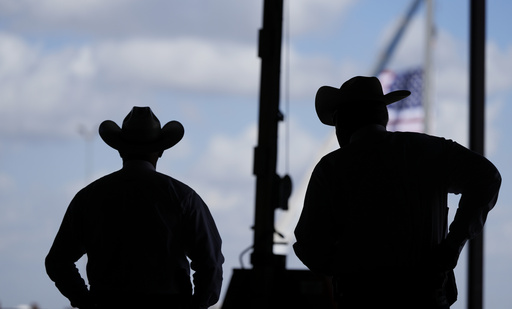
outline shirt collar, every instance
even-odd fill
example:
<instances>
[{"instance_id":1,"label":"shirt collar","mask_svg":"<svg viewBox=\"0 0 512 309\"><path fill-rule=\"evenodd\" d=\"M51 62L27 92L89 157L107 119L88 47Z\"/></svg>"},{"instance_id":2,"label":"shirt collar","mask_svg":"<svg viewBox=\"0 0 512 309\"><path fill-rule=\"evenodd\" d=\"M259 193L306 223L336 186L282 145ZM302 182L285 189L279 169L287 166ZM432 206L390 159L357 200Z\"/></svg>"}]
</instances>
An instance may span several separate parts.
<instances>
[{"instance_id":1,"label":"shirt collar","mask_svg":"<svg viewBox=\"0 0 512 309\"><path fill-rule=\"evenodd\" d=\"M124 161L123 165L123 169L129 169L146 170L150 170L155 171L156 169L150 162L143 160L127 160L129 161Z\"/></svg>"}]
</instances>

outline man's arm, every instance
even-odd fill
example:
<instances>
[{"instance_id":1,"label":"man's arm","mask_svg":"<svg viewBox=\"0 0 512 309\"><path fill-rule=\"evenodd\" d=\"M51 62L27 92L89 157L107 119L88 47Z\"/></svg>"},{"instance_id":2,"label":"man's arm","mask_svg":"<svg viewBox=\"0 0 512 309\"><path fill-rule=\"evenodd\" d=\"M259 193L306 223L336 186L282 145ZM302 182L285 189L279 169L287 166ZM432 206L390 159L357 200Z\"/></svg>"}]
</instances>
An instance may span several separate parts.
<instances>
[{"instance_id":1,"label":"man's arm","mask_svg":"<svg viewBox=\"0 0 512 309\"><path fill-rule=\"evenodd\" d=\"M194 285L193 308L207 308L218 302L220 294L223 278L223 271L222 266L224 259L221 250L222 241L213 218L207 206L199 196L195 192L189 195L188 201L191 207L190 215L187 219L186 228L186 232L189 242L187 245L187 254L191 260L191 268L195 272L193 276Z\"/></svg>"},{"instance_id":2,"label":"man's arm","mask_svg":"<svg viewBox=\"0 0 512 309\"><path fill-rule=\"evenodd\" d=\"M309 269L315 272L330 276L334 274L334 262L337 248L336 239L334 238L333 223L334 215L331 208L329 188L328 184L324 182L321 168L317 165L311 176L306 193L303 209L298 223L294 232L297 241L293 246L295 254Z\"/></svg>"},{"instance_id":3,"label":"man's arm","mask_svg":"<svg viewBox=\"0 0 512 309\"><path fill-rule=\"evenodd\" d=\"M75 264L85 253L85 250L75 235L73 229L73 201L65 215L59 230L52 246L45 260L45 266L48 275L62 294L69 299L73 307L85 308L89 308L91 304L89 295L89 291Z\"/></svg>"},{"instance_id":4,"label":"man's arm","mask_svg":"<svg viewBox=\"0 0 512 309\"><path fill-rule=\"evenodd\" d=\"M501 183L501 177L499 172L495 166L488 160L484 157L456 143L453 143L450 150L450 157L448 169L449 193L462 194L459 203L453 222L451 223L447 237L440 247L441 251L445 251L445 255L449 256L446 260L445 268L452 269L456 266L457 260L460 253L466 242L482 232L488 213L496 204Z\"/></svg>"}]
</instances>

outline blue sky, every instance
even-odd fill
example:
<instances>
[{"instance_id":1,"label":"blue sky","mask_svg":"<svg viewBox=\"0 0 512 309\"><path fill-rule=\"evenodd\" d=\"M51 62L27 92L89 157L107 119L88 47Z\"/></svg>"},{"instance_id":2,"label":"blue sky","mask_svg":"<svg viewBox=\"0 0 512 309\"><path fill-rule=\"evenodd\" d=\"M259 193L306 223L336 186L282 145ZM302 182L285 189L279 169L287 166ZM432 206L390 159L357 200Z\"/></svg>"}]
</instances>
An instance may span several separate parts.
<instances>
[{"instance_id":1,"label":"blue sky","mask_svg":"<svg viewBox=\"0 0 512 309\"><path fill-rule=\"evenodd\" d=\"M45 275L43 260L52 242L68 203L76 192L89 181L121 168L119 156L94 133L90 142L79 131L80 127L95 133L100 122L109 118L120 124L132 106L150 106L163 123L175 119L183 123L186 132L183 141L164 154L157 169L191 185L210 206L224 241L226 288L233 269L239 267L238 254L252 244L255 178L252 174L253 149L256 145L260 62L257 56L257 33L262 23L262 0L208 0L171 1L157 0L66 1L62 0L0 0L0 274L0 305L9 307L36 302L44 309L60 309L69 305ZM307 180L309 169L326 150L323 146L332 134L332 128L321 125L316 116L313 103L315 92L322 85L338 86L352 76L370 74L379 54L394 30L398 19L407 9L411 0L294 0L285 2L286 56L283 60L282 108L286 121L281 126L278 172L291 174L295 187L290 213L301 209L301 185ZM505 309L512 301L508 288L512 285L512 216L509 178L512 174L510 124L512 89L512 38L509 34L512 2L505 0L488 0L487 5L487 73L486 154L502 172L503 186L497 207L490 213L486 229L485 300L487 308ZM435 1L436 42L434 52L434 133L467 144L469 0ZM390 69L398 70L423 64L424 10L423 5L412 22L389 65ZM463 255L457 269L460 299L452 308L465 308L466 259ZM278 211L279 223L279 229L289 236L294 224L292 215ZM288 258L288 268L303 268L291 251ZM451 210L456 208L457 198L451 198ZM285 140L290 144L285 157Z\"/></svg>"}]
</instances>

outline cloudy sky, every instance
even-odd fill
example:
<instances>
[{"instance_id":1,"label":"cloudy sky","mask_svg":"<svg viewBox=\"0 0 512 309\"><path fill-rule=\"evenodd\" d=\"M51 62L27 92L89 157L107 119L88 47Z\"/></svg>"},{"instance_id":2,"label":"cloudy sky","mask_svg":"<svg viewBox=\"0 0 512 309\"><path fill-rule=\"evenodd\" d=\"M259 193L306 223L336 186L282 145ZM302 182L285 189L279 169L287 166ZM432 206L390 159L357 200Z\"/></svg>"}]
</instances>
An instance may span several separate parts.
<instances>
[{"instance_id":1,"label":"cloudy sky","mask_svg":"<svg viewBox=\"0 0 512 309\"><path fill-rule=\"evenodd\" d=\"M178 119L185 127L185 138L164 155L157 168L192 186L210 206L224 241L226 289L233 268L240 268L239 254L252 244L255 178L252 174L253 149L256 145L260 60L257 56L257 32L261 28L263 1L259 0L148 0L144 1L128 0L0 0L0 305L10 307L36 302L44 309L61 309L69 305L45 274L43 263L69 201L80 188L94 179L122 167L118 154L103 143L97 134L97 127L102 120L111 119L120 124L132 106L150 106L162 122ZM281 105L286 121L280 125L279 174L291 174L295 189L290 204L290 214L277 211L278 230L288 236L294 225L293 213L300 211L302 187L313 164L330 149L324 146L332 135L332 129L321 124L316 117L313 102L316 91L322 85L338 86L351 76L371 74L379 56L411 1L407 0L285 0L282 100ZM512 168L512 139L507 135L512 128L509 118L512 114L512 38L509 34L512 2L505 0L488 0L487 5L487 97L486 154L500 170L504 180L499 203L489 216L485 235L486 307L496 309L508 308L512 298L509 288L512 284L512 196L508 189ZM436 28L433 73L433 133L468 144L468 76L469 0L436 1L434 12ZM425 14L423 5L415 16L388 67L397 71L423 64ZM457 271L461 299L453 308L466 308L466 256L462 256ZM291 252L288 257L288 268L304 268ZM248 256L243 256L244 266L249 268ZM451 200L452 210L458 205L456 198ZM83 269L85 261L81 260L78 265Z\"/></svg>"}]
</instances>

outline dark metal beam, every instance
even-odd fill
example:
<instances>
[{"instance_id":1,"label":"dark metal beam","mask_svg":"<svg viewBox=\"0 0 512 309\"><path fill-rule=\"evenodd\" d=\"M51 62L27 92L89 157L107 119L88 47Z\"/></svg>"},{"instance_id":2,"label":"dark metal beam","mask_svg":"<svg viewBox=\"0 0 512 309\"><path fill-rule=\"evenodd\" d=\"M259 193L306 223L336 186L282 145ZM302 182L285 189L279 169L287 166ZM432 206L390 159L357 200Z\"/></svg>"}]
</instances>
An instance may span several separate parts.
<instances>
[{"instance_id":1,"label":"dark metal beam","mask_svg":"<svg viewBox=\"0 0 512 309\"><path fill-rule=\"evenodd\" d=\"M254 173L256 177L256 189L253 251L251 255L251 262L253 266L252 277L252 296L249 302L251 308L271 308L276 273L277 268L283 268L285 263L278 267L277 258L273 252L275 211L278 205L278 192L279 178L276 173L277 159L278 123L282 118L279 108L282 32L283 0L265 0L263 10L263 26L259 33L259 45L258 52L261 62L258 144L255 149L254 156Z\"/></svg>"},{"instance_id":2,"label":"dark metal beam","mask_svg":"<svg viewBox=\"0 0 512 309\"><path fill-rule=\"evenodd\" d=\"M278 202L277 188L278 184L278 178L276 174L277 157L278 123L282 118L279 108L280 90L280 71L282 28L283 0L264 0L263 26L259 34L259 55L261 64L258 145L255 149L254 166L254 173L256 177L256 201L255 210L254 243L252 258L252 264L255 269L272 265L273 253L274 221L274 215Z\"/></svg>"},{"instance_id":3,"label":"dark metal beam","mask_svg":"<svg viewBox=\"0 0 512 309\"><path fill-rule=\"evenodd\" d=\"M486 9L485 0L470 0L470 65L469 88L469 100L470 110L469 115L470 119L469 126L470 135L469 144L470 149L484 156L485 114L485 21ZM483 309L483 293L484 289L483 282L483 241L484 237L483 230L481 234L469 242L468 249L469 256L468 265L468 309Z\"/></svg>"}]
</instances>

